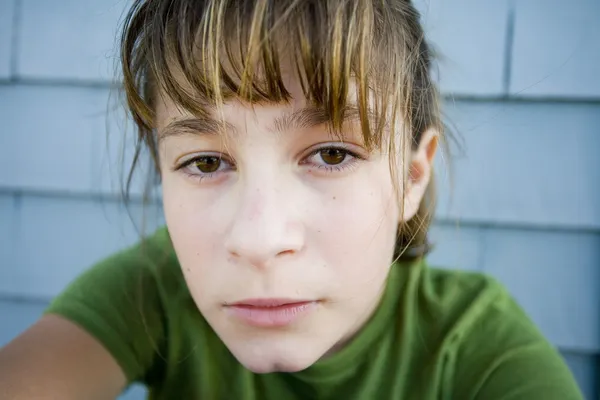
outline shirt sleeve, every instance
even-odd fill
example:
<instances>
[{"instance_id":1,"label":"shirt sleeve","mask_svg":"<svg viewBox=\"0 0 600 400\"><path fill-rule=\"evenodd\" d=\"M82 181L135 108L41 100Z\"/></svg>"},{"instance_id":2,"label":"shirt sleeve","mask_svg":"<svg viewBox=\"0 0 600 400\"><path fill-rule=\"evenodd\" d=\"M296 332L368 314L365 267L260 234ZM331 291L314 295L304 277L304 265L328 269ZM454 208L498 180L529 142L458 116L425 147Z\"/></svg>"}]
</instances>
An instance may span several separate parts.
<instances>
[{"instance_id":1,"label":"shirt sleeve","mask_svg":"<svg viewBox=\"0 0 600 400\"><path fill-rule=\"evenodd\" d=\"M456 369L453 398L468 399L503 400L577 400L584 399L573 376L560 354L545 338L526 314L504 288L496 284L496 294L474 323L463 339L457 355Z\"/></svg>"},{"instance_id":2,"label":"shirt sleeve","mask_svg":"<svg viewBox=\"0 0 600 400\"><path fill-rule=\"evenodd\" d=\"M96 264L77 278L57 297L50 304L44 313L59 315L77 324L98 340L109 352L121 367L129 383L136 381L148 384L152 377L158 373L159 360L163 359L164 318L158 285L153 272L157 241L153 239L116 254Z\"/></svg>"}]
</instances>

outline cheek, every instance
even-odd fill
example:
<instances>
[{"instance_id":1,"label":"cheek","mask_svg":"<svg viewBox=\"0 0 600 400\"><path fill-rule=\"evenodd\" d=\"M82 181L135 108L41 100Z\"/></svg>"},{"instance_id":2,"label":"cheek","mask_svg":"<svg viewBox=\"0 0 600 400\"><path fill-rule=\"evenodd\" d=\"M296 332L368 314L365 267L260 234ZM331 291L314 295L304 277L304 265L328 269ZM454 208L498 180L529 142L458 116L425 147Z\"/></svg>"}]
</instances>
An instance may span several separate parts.
<instances>
[{"instance_id":1,"label":"cheek","mask_svg":"<svg viewBox=\"0 0 600 400\"><path fill-rule=\"evenodd\" d=\"M170 235L188 285L198 301L202 303L201 295L211 293L200 286L208 281L210 285L220 285L223 276L227 275L227 266L218 258L223 256L223 227L225 223L225 216L222 211L224 207L223 202L216 201L214 194L209 191L196 190L186 183L182 183L180 179L171 177L163 180L163 196L164 212ZM220 268L209 268L216 265Z\"/></svg>"},{"instance_id":2,"label":"cheek","mask_svg":"<svg viewBox=\"0 0 600 400\"><path fill-rule=\"evenodd\" d=\"M315 246L328 265L340 270L340 274L354 275L377 274L377 266L387 267L392 258L399 216L392 185L387 181L365 177L356 182L338 187L323 194L320 202L310 202L314 204L322 204L322 207L313 207L308 211L313 225L307 240L309 246Z\"/></svg>"}]
</instances>

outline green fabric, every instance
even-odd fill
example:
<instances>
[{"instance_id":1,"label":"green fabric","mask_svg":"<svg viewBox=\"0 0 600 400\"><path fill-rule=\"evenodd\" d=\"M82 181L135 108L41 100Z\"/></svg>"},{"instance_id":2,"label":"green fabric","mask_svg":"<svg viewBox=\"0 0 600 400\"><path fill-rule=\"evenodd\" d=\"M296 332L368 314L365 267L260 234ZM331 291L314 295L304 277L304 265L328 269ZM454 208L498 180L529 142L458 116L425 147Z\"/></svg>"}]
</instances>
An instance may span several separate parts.
<instances>
[{"instance_id":1,"label":"green fabric","mask_svg":"<svg viewBox=\"0 0 600 400\"><path fill-rule=\"evenodd\" d=\"M392 268L384 297L376 313L355 339L339 352L299 373L254 375L239 364L199 313L186 287L166 229L163 228L142 244L115 255L93 267L72 283L48 308L47 313L59 314L77 323L97 338L121 365L129 381L144 382L149 388L151 399L270 399L274 400L313 399L545 399L582 399L581 395L571 374L557 351L552 347L502 286L493 279L480 274L431 269L421 262L410 265L397 264Z\"/></svg>"}]
</instances>

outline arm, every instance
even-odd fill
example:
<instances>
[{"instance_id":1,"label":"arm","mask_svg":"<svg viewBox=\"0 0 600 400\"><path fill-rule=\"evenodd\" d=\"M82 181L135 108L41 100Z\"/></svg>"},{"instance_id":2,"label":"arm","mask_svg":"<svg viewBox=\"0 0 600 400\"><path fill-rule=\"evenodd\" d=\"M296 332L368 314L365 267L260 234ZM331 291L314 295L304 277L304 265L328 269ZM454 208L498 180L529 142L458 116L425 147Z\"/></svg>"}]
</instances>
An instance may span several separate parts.
<instances>
[{"instance_id":1,"label":"arm","mask_svg":"<svg viewBox=\"0 0 600 400\"><path fill-rule=\"evenodd\" d=\"M103 346L91 336L76 325L61 317L53 315L46 315L22 334L0 350L0 398L17 400L24 399L115 399L126 385L125 375L115 360Z\"/></svg>"},{"instance_id":2,"label":"arm","mask_svg":"<svg viewBox=\"0 0 600 400\"><path fill-rule=\"evenodd\" d=\"M128 383L139 382L148 385L161 378L164 330L164 317L158 283L153 269L167 260L171 253L163 234L150 238L143 249L138 245L111 256L86 271L71 283L49 306L40 320L0 351L0 399L65 399L114 399Z\"/></svg>"}]
</instances>

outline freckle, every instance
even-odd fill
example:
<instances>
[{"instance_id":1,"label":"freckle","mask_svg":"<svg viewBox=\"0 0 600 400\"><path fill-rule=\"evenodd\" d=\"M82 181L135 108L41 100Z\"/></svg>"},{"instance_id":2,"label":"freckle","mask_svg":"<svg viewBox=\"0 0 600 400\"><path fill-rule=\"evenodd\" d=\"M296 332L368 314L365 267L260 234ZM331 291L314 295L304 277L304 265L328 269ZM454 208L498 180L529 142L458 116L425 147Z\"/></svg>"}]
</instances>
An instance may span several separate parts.
<instances>
[{"instance_id":1,"label":"freckle","mask_svg":"<svg viewBox=\"0 0 600 400\"><path fill-rule=\"evenodd\" d=\"M337 197L333 196L333 200L336 200L336 198Z\"/></svg>"}]
</instances>

